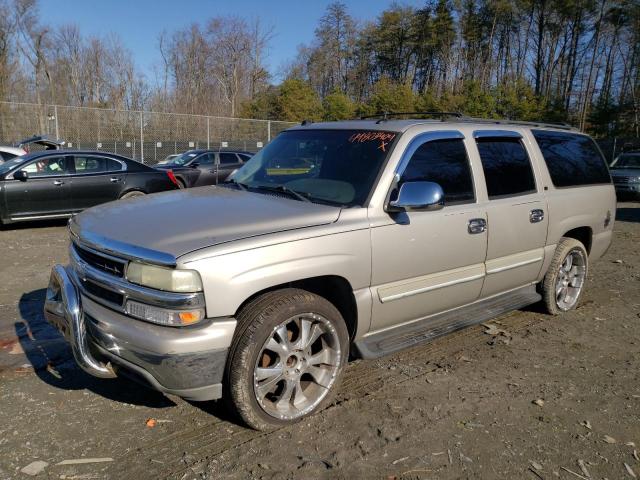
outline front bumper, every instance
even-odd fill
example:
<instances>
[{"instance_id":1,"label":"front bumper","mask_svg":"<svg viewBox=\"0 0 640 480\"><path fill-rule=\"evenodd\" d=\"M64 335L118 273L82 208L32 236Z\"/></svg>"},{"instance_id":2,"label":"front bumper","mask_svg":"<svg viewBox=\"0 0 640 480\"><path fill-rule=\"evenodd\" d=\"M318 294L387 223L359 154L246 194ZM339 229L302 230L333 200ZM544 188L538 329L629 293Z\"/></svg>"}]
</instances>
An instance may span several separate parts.
<instances>
[{"instance_id":1,"label":"front bumper","mask_svg":"<svg viewBox=\"0 0 640 480\"><path fill-rule=\"evenodd\" d=\"M99 304L82 293L74 271L57 264L52 270L50 283L47 291L44 311L47 321L58 328L71 345L75 360L82 369L94 376L106 378L124 375L160 391L193 400L208 400L220 398L222 394L222 378L228 350L237 322L233 318L209 320L195 326L179 328L161 326L134 319Z\"/></svg>"}]
</instances>

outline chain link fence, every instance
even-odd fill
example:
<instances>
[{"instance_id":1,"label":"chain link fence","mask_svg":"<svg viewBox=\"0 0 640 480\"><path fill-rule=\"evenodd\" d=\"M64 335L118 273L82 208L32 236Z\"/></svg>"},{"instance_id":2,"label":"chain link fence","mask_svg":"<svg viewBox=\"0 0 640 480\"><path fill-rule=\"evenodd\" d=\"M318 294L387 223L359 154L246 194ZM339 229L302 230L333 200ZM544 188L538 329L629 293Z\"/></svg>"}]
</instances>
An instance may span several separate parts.
<instances>
[{"instance_id":1,"label":"chain link fence","mask_svg":"<svg viewBox=\"0 0 640 480\"><path fill-rule=\"evenodd\" d=\"M280 132L292 126L292 122L153 112L114 110L94 108L5 102L0 102L0 144L12 145L28 137L44 134L67 142L67 148L110 151L152 164L172 155L191 149L241 150L255 153Z\"/></svg>"}]
</instances>

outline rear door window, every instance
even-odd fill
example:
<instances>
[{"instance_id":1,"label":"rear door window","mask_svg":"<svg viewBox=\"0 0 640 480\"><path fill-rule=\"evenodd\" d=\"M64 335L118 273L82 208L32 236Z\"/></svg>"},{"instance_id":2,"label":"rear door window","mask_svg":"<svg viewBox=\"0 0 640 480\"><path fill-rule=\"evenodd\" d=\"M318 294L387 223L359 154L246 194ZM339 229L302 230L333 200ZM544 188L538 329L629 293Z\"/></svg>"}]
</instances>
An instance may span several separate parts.
<instances>
[{"instance_id":1,"label":"rear door window","mask_svg":"<svg viewBox=\"0 0 640 480\"><path fill-rule=\"evenodd\" d=\"M593 140L585 135L571 133L540 130L532 130L532 134L539 146L555 187L568 187L584 185L610 183L611 180L605 160Z\"/></svg>"},{"instance_id":2,"label":"rear door window","mask_svg":"<svg viewBox=\"0 0 640 480\"><path fill-rule=\"evenodd\" d=\"M90 174L120 171L122 168L121 164L115 160L103 157L87 156L75 156L74 159L75 172L78 174Z\"/></svg>"},{"instance_id":3,"label":"rear door window","mask_svg":"<svg viewBox=\"0 0 640 480\"><path fill-rule=\"evenodd\" d=\"M420 146L411 157L402 175L400 183L411 181L428 181L438 183L443 189L445 196L445 204L466 203L475 201L475 197L471 169L465 146L461 139L446 139L429 141Z\"/></svg>"},{"instance_id":4,"label":"rear door window","mask_svg":"<svg viewBox=\"0 0 640 480\"><path fill-rule=\"evenodd\" d=\"M530 160L524 147L519 138L503 137L485 137L476 139L484 174L489 198L494 199L502 197L528 194L536 191L535 180Z\"/></svg>"}]
</instances>

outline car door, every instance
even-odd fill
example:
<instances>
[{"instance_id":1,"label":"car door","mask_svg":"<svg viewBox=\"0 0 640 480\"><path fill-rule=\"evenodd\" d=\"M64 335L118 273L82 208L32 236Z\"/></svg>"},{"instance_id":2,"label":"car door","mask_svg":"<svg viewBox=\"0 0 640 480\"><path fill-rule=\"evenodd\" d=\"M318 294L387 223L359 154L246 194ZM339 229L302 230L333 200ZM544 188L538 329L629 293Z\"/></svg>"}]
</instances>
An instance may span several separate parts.
<instances>
[{"instance_id":1,"label":"car door","mask_svg":"<svg viewBox=\"0 0 640 480\"><path fill-rule=\"evenodd\" d=\"M26 164L17 170L26 172L28 176L24 181L14 179L11 173L4 183L5 191L5 202L7 209L7 216L16 219L27 217L42 217L68 214L72 210L69 186L69 158L62 155L44 157L40 157Z\"/></svg>"},{"instance_id":2,"label":"car door","mask_svg":"<svg viewBox=\"0 0 640 480\"><path fill-rule=\"evenodd\" d=\"M531 161L522 136L518 131L504 130L476 130L473 134L484 175L488 198L486 205L488 220L488 243L486 263L486 276L481 296L485 297L532 283L537 279L543 263L548 224L547 207L543 192L539 190Z\"/></svg>"},{"instance_id":3,"label":"car door","mask_svg":"<svg viewBox=\"0 0 640 480\"><path fill-rule=\"evenodd\" d=\"M236 153L228 152L220 152L218 155L219 160L218 169L218 182L220 183L225 181L231 173L242 166L243 164L239 157Z\"/></svg>"},{"instance_id":4,"label":"car door","mask_svg":"<svg viewBox=\"0 0 640 480\"><path fill-rule=\"evenodd\" d=\"M93 154L78 154L73 156L72 170L70 181L70 188L73 210L79 211L96 205L118 199L123 188L126 172L125 163L115 159Z\"/></svg>"},{"instance_id":5,"label":"car door","mask_svg":"<svg viewBox=\"0 0 640 480\"><path fill-rule=\"evenodd\" d=\"M215 153L203 153L192 161L190 165L199 170L199 174L193 186L213 185L217 183L217 174Z\"/></svg>"},{"instance_id":6,"label":"car door","mask_svg":"<svg viewBox=\"0 0 640 480\"><path fill-rule=\"evenodd\" d=\"M457 131L427 132L418 136L408 145L396 172L397 186L388 198L392 200L401 184L407 181L430 181L438 183L443 189L445 196L445 207L436 211L415 211L393 214L385 214L387 218L371 218L372 268L372 291L373 295L372 330L378 330L418 319L475 301L480 296L484 275L484 264L487 243L486 214L483 208L477 204L471 166L461 133Z\"/></svg>"}]
</instances>

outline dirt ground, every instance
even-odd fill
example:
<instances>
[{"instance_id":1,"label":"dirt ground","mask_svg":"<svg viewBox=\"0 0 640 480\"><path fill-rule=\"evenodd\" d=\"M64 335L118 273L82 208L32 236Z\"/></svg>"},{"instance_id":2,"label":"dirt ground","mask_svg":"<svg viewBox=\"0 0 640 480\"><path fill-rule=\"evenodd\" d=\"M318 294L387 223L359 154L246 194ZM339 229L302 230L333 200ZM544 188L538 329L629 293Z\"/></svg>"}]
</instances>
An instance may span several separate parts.
<instances>
[{"instance_id":1,"label":"dirt ground","mask_svg":"<svg viewBox=\"0 0 640 480\"><path fill-rule=\"evenodd\" d=\"M607 255L592 266L585 296L579 309L559 317L544 315L536 306L493 320L500 334L489 335L485 326L477 326L377 361L354 361L348 367L336 404L299 425L264 434L234 424L218 402L192 403L158 394L125 380L99 380L86 375L74 365L69 348L42 317L42 306L51 264L66 261L67 234L64 223L30 225L0 230L2 255L0 267L0 478L31 478L20 470L39 460L48 464L30 465L39 478L63 479L144 478L195 479L219 478L516 479L640 479L640 203L620 203L613 244ZM89 463L58 464L77 458ZM155 427L146 426L148 419L155 419Z\"/></svg>"}]
</instances>

